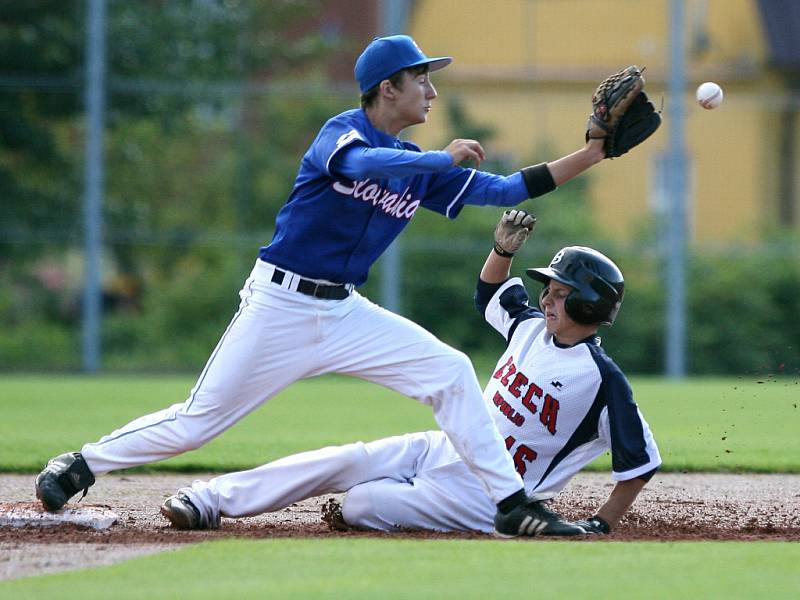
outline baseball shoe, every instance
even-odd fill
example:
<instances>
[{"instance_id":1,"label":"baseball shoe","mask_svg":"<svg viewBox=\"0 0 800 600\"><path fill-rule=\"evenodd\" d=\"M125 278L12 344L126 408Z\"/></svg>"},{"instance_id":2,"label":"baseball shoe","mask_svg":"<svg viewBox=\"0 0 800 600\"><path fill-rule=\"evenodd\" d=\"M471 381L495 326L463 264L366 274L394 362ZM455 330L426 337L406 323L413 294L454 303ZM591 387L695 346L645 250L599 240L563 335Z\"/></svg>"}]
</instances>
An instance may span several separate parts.
<instances>
[{"instance_id":1,"label":"baseball shoe","mask_svg":"<svg viewBox=\"0 0 800 600\"><path fill-rule=\"evenodd\" d=\"M214 522L210 522L202 516L199 510L189 498L187 495L180 493L169 497L164 501L160 509L161 514L170 521L173 527L184 530L217 529L220 524L219 516Z\"/></svg>"},{"instance_id":2,"label":"baseball shoe","mask_svg":"<svg viewBox=\"0 0 800 600\"><path fill-rule=\"evenodd\" d=\"M56 511L62 508L70 498L79 492L83 491L82 499L86 494L89 487L95 483L95 478L81 454L76 452L63 454L49 460L46 466L35 480L35 489L37 498L41 501L45 509L49 511Z\"/></svg>"},{"instance_id":3,"label":"baseball shoe","mask_svg":"<svg viewBox=\"0 0 800 600\"><path fill-rule=\"evenodd\" d=\"M557 513L553 511L542 501L529 501L517 505L507 513L497 511L494 521L496 533L502 537L531 536L566 536L585 535L586 531L579 526L566 521Z\"/></svg>"}]
</instances>

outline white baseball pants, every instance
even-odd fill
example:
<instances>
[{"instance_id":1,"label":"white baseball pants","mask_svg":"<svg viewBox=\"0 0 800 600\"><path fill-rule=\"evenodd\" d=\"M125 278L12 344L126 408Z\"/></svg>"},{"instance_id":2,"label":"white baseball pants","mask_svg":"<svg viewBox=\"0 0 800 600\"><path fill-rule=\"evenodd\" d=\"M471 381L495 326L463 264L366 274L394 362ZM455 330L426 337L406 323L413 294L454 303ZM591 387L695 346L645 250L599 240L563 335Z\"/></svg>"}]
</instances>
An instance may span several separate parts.
<instances>
[{"instance_id":1,"label":"white baseball pants","mask_svg":"<svg viewBox=\"0 0 800 600\"><path fill-rule=\"evenodd\" d=\"M425 529L441 531L494 531L493 520L496 509L480 482L469 470L442 431L431 431L387 438L368 443L357 443L305 452L277 460L254 469L219 476L207 482L198 480L189 487L181 489L211 523L219 516L243 517L281 509L303 499L329 493L347 492L342 507L343 517L348 524L384 531L403 529Z\"/></svg>"},{"instance_id":2,"label":"white baseball pants","mask_svg":"<svg viewBox=\"0 0 800 600\"><path fill-rule=\"evenodd\" d=\"M259 259L240 293L240 306L209 359L186 401L137 419L95 442L84 445L81 452L94 475L162 460L202 446L296 380L328 373L343 373L375 382L432 406L434 418L495 503L524 487L489 413L470 360L415 323L379 307L354 291L345 300L323 300L296 292L297 276L289 274L280 285L270 282L275 267Z\"/></svg>"}]
</instances>

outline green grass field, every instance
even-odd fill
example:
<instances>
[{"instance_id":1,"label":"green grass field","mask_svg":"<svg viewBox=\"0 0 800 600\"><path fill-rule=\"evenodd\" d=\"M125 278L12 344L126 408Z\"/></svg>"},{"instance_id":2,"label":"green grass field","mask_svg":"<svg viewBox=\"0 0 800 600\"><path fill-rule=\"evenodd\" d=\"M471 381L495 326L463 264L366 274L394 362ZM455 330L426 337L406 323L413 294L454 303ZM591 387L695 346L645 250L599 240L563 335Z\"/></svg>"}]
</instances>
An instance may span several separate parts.
<instances>
[{"instance_id":1,"label":"green grass field","mask_svg":"<svg viewBox=\"0 0 800 600\"><path fill-rule=\"evenodd\" d=\"M800 473L800 386L797 379L719 379L700 379L675 382L644 378L632 380L635 396L656 437L664 462L663 470L782 472ZM328 377L297 383L203 448L148 468L180 470L228 470L249 467L297 451L437 427L428 407L367 382L341 377ZM184 400L195 381L188 377L172 377L0 376L0 471L37 472L50 456L70 450L78 450L84 442L92 441L133 419ZM595 468L606 468L609 460L601 458Z\"/></svg>"},{"instance_id":2,"label":"green grass field","mask_svg":"<svg viewBox=\"0 0 800 600\"><path fill-rule=\"evenodd\" d=\"M45 598L182 598L217 600L223 598L334 598L338 599L451 598L629 598L668 599L681 598L797 598L800 545L785 543L574 543L554 541L487 541L439 540L417 541L361 538L328 540L226 540L196 545L178 551L143 557L112 566L0 583L0 596L19 600Z\"/></svg>"},{"instance_id":3,"label":"green grass field","mask_svg":"<svg viewBox=\"0 0 800 600\"><path fill-rule=\"evenodd\" d=\"M0 582L0 598L107 598L139 598L184 597L193 599L239 597L318 598L584 597L589 598L795 598L800 587L800 545L774 542L633 543L574 543L555 541L340 539L221 540L136 559L109 567ZM656 379L633 379L635 395L657 438L667 470L787 472L800 473L800 387L796 380L731 378L667 382ZM149 468L177 470L217 470L247 467L299 450L435 427L429 408L367 383L335 376L298 383L202 449ZM48 457L93 440L136 417L183 400L194 382L190 377L8 376L0 377L0 471L37 472ZM607 468L605 457L594 468Z\"/></svg>"}]
</instances>

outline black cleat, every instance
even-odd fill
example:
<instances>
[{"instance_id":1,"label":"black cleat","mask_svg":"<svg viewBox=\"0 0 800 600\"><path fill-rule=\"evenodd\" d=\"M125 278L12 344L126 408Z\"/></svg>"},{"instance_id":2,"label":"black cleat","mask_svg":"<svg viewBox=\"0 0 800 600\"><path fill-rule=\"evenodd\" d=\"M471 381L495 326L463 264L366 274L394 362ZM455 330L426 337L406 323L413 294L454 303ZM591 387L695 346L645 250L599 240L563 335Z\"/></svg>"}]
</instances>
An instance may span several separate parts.
<instances>
[{"instance_id":1,"label":"black cleat","mask_svg":"<svg viewBox=\"0 0 800 600\"><path fill-rule=\"evenodd\" d=\"M46 466L35 480L35 489L37 497L48 511L56 511L62 508L70 498L82 490L85 496L89 487L95 483L95 478L81 454L76 452L63 454L49 460Z\"/></svg>"},{"instance_id":2,"label":"black cleat","mask_svg":"<svg viewBox=\"0 0 800 600\"><path fill-rule=\"evenodd\" d=\"M188 497L184 494L180 493L169 497L165 500L160 509L161 514L170 521L173 527L184 530L213 529L217 529L220 525L220 519L218 518L212 523L203 518L200 512Z\"/></svg>"},{"instance_id":3,"label":"black cleat","mask_svg":"<svg viewBox=\"0 0 800 600\"><path fill-rule=\"evenodd\" d=\"M506 513L497 510L494 520L495 530L499 536L506 537L529 536L566 536L585 535L586 531L582 527L566 521L558 514L547 507L544 501L529 501L517 505Z\"/></svg>"}]
</instances>

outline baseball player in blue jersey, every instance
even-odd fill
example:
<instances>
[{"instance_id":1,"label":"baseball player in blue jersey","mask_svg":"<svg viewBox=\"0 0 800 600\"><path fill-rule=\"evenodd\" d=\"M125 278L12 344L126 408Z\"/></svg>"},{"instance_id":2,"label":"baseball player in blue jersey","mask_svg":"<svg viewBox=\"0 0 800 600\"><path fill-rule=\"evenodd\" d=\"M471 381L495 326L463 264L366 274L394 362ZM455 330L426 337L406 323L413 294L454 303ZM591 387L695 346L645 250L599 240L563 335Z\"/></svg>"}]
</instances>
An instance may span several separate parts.
<instances>
[{"instance_id":1,"label":"baseball player in blue jersey","mask_svg":"<svg viewBox=\"0 0 800 600\"><path fill-rule=\"evenodd\" d=\"M426 151L396 136L406 127L424 122L437 95L429 74L450 64L451 57L428 58L407 35L377 38L361 53L354 70L362 94L361 107L335 116L326 122L302 159L292 192L278 215L273 241L261 249L256 264L241 290L239 307L185 401L138 419L75 452L52 458L36 480L36 494L47 510L59 510L71 497L92 485L98 475L171 457L200 447L296 380L333 372L353 375L383 385L432 406L436 421L505 519L500 526L511 532L531 511L519 476L484 402L470 360L415 324L370 302L354 289L366 281L370 267L422 207L455 219L466 204L509 206L546 193L605 158L604 139L591 139L579 150L553 162L527 167L508 177L457 166L470 159L479 164L485 155L479 141L456 139L441 151Z\"/></svg>"},{"instance_id":2,"label":"baseball player in blue jersey","mask_svg":"<svg viewBox=\"0 0 800 600\"><path fill-rule=\"evenodd\" d=\"M249 470L194 483L166 501L161 511L176 527L192 529L219 526L220 516L237 517L277 510L310 496L345 491L341 517L350 525L386 531L409 529L497 531L522 535L571 535L609 533L662 462L648 425L633 400L630 386L619 368L601 349L597 326L613 324L625 292L622 274L610 259L590 248L568 246L557 253L547 268L527 269L527 274L545 285L537 307L531 307L521 279L508 277L512 258L534 225L534 217L516 209L505 213L495 232L495 247L482 268L475 297L477 308L508 343L482 395L530 499L531 513L510 532L481 484L442 431L429 431L301 453ZM565 521L545 504L585 465L610 450L615 488L594 516L573 524Z\"/></svg>"}]
</instances>

